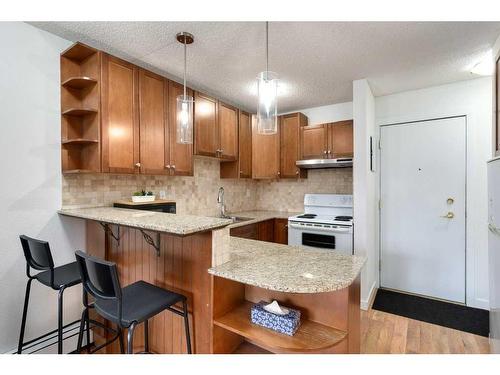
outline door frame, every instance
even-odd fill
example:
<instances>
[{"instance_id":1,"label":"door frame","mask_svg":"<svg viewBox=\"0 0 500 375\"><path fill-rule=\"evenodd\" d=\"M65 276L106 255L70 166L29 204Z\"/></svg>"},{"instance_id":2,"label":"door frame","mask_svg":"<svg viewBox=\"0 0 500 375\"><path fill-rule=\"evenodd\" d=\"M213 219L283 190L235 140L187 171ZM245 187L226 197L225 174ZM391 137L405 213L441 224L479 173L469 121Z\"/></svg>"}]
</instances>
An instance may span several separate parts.
<instances>
[{"instance_id":1,"label":"door frame","mask_svg":"<svg viewBox=\"0 0 500 375\"><path fill-rule=\"evenodd\" d=\"M401 121L382 124L379 125L378 133L378 149L379 153L378 158L379 177L378 186L378 197L379 201L378 214L378 219L379 223L378 227L378 284L381 288L381 275L382 271L381 267L382 255L382 243L381 239L382 235L381 195L382 189L382 153L381 142L382 128L392 126L402 126L410 124L458 118L464 118L465 124L464 128L465 136L465 161L464 165L465 179L464 194L465 198L464 203L465 222L464 231L464 255L465 259L464 266L464 303L445 300L448 302L469 306L468 295L468 248L468 238L467 234L468 228L468 187L467 189L468 177L468 114L454 115L428 118L419 120L415 120ZM434 299L438 299L438 298L427 296L421 296L424 297Z\"/></svg>"}]
</instances>

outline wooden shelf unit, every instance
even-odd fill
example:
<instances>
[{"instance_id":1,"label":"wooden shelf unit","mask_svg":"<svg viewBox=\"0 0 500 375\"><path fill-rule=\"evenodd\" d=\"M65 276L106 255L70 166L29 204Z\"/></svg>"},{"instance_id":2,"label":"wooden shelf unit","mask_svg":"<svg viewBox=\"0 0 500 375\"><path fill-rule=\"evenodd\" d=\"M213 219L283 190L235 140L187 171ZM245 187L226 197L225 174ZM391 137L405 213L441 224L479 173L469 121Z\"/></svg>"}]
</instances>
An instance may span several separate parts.
<instances>
[{"instance_id":1,"label":"wooden shelf unit","mask_svg":"<svg viewBox=\"0 0 500 375\"><path fill-rule=\"evenodd\" d=\"M306 319L302 319L301 324L295 335L289 336L275 332L274 331L251 323L250 316L251 302L245 301L240 305L219 318L214 319L214 325L220 327L236 334L242 337L255 345L275 353L292 352L302 353L305 352L315 352L330 348L342 341L346 337L347 333L343 331L318 323Z\"/></svg>"},{"instance_id":2,"label":"wooden shelf unit","mask_svg":"<svg viewBox=\"0 0 500 375\"><path fill-rule=\"evenodd\" d=\"M101 52L81 43L76 43L61 54L60 62L61 74L61 146L62 168L63 173L84 173L101 172L100 117L100 82L101 70L100 66Z\"/></svg>"}]
</instances>

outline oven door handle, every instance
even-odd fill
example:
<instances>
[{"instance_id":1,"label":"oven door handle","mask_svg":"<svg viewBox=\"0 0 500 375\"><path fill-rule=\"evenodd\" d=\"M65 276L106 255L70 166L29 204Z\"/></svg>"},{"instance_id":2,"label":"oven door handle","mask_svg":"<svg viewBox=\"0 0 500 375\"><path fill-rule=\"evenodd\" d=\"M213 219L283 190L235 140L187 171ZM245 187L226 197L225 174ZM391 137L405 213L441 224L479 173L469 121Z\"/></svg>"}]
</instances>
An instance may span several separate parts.
<instances>
[{"instance_id":1,"label":"oven door handle","mask_svg":"<svg viewBox=\"0 0 500 375\"><path fill-rule=\"evenodd\" d=\"M331 228L308 226L303 226L299 224L289 223L289 227L291 228L303 230L307 231L308 230L314 230L327 232L336 233L349 233L351 232L351 228Z\"/></svg>"}]
</instances>

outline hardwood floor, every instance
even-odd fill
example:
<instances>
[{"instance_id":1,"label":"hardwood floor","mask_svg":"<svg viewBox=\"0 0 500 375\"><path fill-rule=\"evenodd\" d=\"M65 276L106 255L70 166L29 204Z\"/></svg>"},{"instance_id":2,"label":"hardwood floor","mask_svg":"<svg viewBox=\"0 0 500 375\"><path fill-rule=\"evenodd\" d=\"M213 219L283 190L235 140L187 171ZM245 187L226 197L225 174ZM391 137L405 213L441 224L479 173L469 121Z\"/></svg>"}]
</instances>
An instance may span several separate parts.
<instances>
[{"instance_id":1,"label":"hardwood floor","mask_svg":"<svg viewBox=\"0 0 500 375\"><path fill-rule=\"evenodd\" d=\"M484 354L488 354L490 349L488 338L403 317L374 310L365 311L361 310L361 354ZM234 353L239 354L268 354L270 353L244 341Z\"/></svg>"},{"instance_id":2,"label":"hardwood floor","mask_svg":"<svg viewBox=\"0 0 500 375\"><path fill-rule=\"evenodd\" d=\"M371 309L367 311L361 311L361 354L401 354L405 353L420 354L487 354L490 350L488 338L403 317Z\"/></svg>"}]
</instances>

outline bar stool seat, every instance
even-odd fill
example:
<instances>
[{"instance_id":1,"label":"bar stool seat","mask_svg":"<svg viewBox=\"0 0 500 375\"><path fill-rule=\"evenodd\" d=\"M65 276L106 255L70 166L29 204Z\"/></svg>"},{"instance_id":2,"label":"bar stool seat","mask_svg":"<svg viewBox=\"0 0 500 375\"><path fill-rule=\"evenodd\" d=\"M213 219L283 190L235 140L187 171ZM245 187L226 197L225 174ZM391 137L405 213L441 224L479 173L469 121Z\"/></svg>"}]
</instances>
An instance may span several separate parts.
<instances>
[{"instance_id":1,"label":"bar stool seat","mask_svg":"<svg viewBox=\"0 0 500 375\"><path fill-rule=\"evenodd\" d=\"M76 261L58 267L54 267L53 271L53 285L51 279L51 271L49 270L41 272L33 276L39 281L39 282L47 286L51 287L55 287L56 291L63 287L70 287L81 283L81 279L77 263Z\"/></svg>"},{"instance_id":2,"label":"bar stool seat","mask_svg":"<svg viewBox=\"0 0 500 375\"><path fill-rule=\"evenodd\" d=\"M120 324L125 328L127 328L134 323L140 323L147 320L175 304L186 300L185 296L161 288L141 280L122 288L122 312L121 323L119 317L117 301L97 298L95 302L95 307L98 313L105 318L115 323Z\"/></svg>"}]
</instances>

